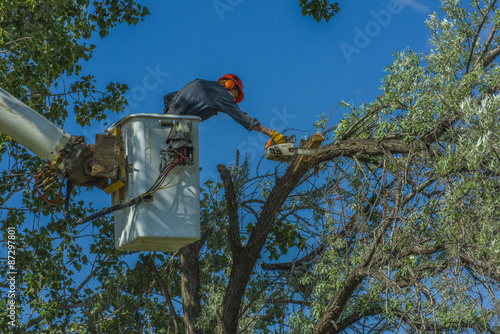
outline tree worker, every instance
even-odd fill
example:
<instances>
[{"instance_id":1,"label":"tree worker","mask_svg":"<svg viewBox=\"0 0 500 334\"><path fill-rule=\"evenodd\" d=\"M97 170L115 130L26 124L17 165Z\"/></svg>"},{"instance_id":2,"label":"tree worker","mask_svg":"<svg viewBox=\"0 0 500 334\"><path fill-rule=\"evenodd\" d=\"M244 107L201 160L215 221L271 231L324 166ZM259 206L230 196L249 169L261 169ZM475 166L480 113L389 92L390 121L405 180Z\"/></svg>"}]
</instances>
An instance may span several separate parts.
<instances>
[{"instance_id":1,"label":"tree worker","mask_svg":"<svg viewBox=\"0 0 500 334\"><path fill-rule=\"evenodd\" d=\"M231 117L249 131L252 130L260 132L270 137L272 141L278 144L285 143L287 140L285 136L260 124L258 120L249 116L249 115L241 110L237 104L243 100L244 96L243 90L244 86L240 78L233 74L227 74L215 81L210 81L197 79L189 83L180 90L175 92L170 93L164 96L165 114L182 115L192 115L201 117L203 121L215 115L219 112L225 113Z\"/></svg>"}]
</instances>

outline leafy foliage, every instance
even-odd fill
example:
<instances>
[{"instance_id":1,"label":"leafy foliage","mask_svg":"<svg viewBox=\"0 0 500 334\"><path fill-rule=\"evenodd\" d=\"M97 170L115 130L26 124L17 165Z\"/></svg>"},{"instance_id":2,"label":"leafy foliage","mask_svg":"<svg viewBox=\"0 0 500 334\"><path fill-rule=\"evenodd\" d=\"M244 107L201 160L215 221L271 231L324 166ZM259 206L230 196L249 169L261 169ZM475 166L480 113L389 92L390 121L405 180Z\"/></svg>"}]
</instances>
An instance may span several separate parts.
<instances>
[{"instance_id":1,"label":"leafy foliage","mask_svg":"<svg viewBox=\"0 0 500 334\"><path fill-rule=\"evenodd\" d=\"M109 84L104 92L99 92L93 84L93 75L81 75L82 69L81 61L90 60L95 45L87 43L96 32L100 37L104 37L109 33L109 29L121 23L135 24L149 13L146 7L126 1L97 0L91 1L16 1L2 0L0 8L0 67L2 88L20 99L58 124L63 124L69 103L73 102L81 113L79 124L86 124L93 118L104 119L104 110L117 111L123 110L124 99L122 95L127 87L122 84ZM64 92L54 93L52 89L59 90L61 87ZM67 86L65 79L71 82Z\"/></svg>"},{"instance_id":2,"label":"leafy foliage","mask_svg":"<svg viewBox=\"0 0 500 334\"><path fill-rule=\"evenodd\" d=\"M303 16L308 15L314 18L319 23L323 18L328 23L329 19L339 12L340 8L337 1L332 4L327 0L299 0L299 1Z\"/></svg>"},{"instance_id":3,"label":"leafy foliage","mask_svg":"<svg viewBox=\"0 0 500 334\"><path fill-rule=\"evenodd\" d=\"M16 324L23 324L23 328L8 326L7 308L2 306L1 326L16 332L69 331L80 332L91 327L84 319L89 319L107 304L100 299L110 283L103 277L108 277L109 273L121 272L124 264L116 255L110 244L112 237L109 220L98 220L86 229L69 226L63 217L60 206L47 205L35 192L30 184L43 162L30 154L5 135L0 134L0 147L2 170L0 177L0 208L2 212L1 220L2 237L9 227L16 230ZM84 125L95 119L104 119L107 112L120 112L126 103L123 94L128 86L118 83L109 83L104 90L97 89L93 76L83 74L82 62L90 59L95 46L87 42L95 35L105 37L111 28L121 23L135 24L149 14L147 8L133 2L104 0L84 1L33 0L25 1L1 0L0 5L0 86L57 124L62 125L70 114L68 110L75 109L77 123ZM83 217L95 211L93 204L76 201L68 207L73 217ZM94 278L104 284L95 290L85 289L85 283ZM46 191L46 196L54 199L59 190L54 187ZM3 260L0 271L3 278L10 271ZM91 234L91 240L84 243L78 242L86 239L85 234ZM1 287L8 290L8 284L4 280ZM88 250L81 244L89 244ZM105 299L113 298L112 294Z\"/></svg>"}]
</instances>

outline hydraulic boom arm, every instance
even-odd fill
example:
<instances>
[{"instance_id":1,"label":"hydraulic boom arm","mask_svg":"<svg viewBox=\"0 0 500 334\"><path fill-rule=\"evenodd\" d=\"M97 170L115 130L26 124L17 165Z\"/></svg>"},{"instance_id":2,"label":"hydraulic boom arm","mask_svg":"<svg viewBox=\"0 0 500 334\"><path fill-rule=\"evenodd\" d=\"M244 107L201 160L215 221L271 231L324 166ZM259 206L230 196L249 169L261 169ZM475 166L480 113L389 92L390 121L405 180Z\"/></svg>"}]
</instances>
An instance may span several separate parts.
<instances>
[{"instance_id":1,"label":"hydraulic boom arm","mask_svg":"<svg viewBox=\"0 0 500 334\"><path fill-rule=\"evenodd\" d=\"M50 162L51 162L51 174L55 172L66 176L77 185L94 185L103 180L90 174L93 155L93 146L87 144L84 137L72 136L4 90L0 88L0 132L4 133L39 157ZM46 182L53 179L53 176L44 175Z\"/></svg>"}]
</instances>

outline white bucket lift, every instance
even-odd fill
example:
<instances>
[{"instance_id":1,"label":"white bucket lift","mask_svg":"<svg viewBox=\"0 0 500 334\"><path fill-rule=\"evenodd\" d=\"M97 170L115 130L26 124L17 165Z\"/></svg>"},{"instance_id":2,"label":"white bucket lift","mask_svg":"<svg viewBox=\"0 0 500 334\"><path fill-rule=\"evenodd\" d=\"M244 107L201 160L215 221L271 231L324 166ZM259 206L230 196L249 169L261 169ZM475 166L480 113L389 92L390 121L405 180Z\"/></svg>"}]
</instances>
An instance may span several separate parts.
<instances>
[{"instance_id":1,"label":"white bucket lift","mask_svg":"<svg viewBox=\"0 0 500 334\"><path fill-rule=\"evenodd\" d=\"M58 174L66 175L74 184L96 186L112 194L113 205L135 199L149 191L158 179L162 172L170 171L161 187L154 187L155 192L150 201L142 201L137 204L115 212L115 247L119 250L142 251L174 251L199 239L200 235L199 165L198 124L202 119L195 116L185 116L150 114L136 114L125 117L107 130L109 135L96 135L96 145L88 145L83 137L72 136L4 90L0 88L0 132L4 133L40 157L51 162L51 168L44 172L44 182L54 182ZM108 178L112 180L112 185L107 185Z\"/></svg>"},{"instance_id":2,"label":"white bucket lift","mask_svg":"<svg viewBox=\"0 0 500 334\"><path fill-rule=\"evenodd\" d=\"M118 250L129 251L173 251L200 239L200 205L198 131L198 124L201 118L194 116L143 114L130 115L117 122L107 130L108 134L112 134L118 129L122 136L125 160L125 174L123 193L123 203L146 193L158 178L160 173L176 158L168 155L166 141L174 126L178 126L181 122L190 129L191 143L187 145L187 154L190 158L175 166L166 179L164 187L155 193L152 201L143 201L138 204L115 212L115 246ZM117 204L119 200L117 192L112 195L113 204Z\"/></svg>"}]
</instances>

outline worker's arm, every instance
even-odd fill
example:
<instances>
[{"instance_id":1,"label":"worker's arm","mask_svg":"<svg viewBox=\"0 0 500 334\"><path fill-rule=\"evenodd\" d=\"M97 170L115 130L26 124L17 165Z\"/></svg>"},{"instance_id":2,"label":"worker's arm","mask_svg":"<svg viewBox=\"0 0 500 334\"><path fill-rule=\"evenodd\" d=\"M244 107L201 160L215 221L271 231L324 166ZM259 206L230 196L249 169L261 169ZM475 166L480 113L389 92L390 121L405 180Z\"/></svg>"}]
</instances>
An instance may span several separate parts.
<instances>
[{"instance_id":1,"label":"worker's arm","mask_svg":"<svg viewBox=\"0 0 500 334\"><path fill-rule=\"evenodd\" d=\"M244 127L249 131L260 126L260 122L255 118L250 117L247 113L243 112L235 102L233 97L229 94L225 88L221 87L223 90L222 92L216 100L214 104L215 109L228 115Z\"/></svg>"},{"instance_id":2,"label":"worker's arm","mask_svg":"<svg viewBox=\"0 0 500 334\"><path fill-rule=\"evenodd\" d=\"M270 136L272 132L272 130L260 124L254 127L250 130L257 131L264 134L268 136Z\"/></svg>"},{"instance_id":3,"label":"worker's arm","mask_svg":"<svg viewBox=\"0 0 500 334\"><path fill-rule=\"evenodd\" d=\"M285 137L281 134L262 125L260 123L257 119L250 117L247 113L243 112L235 102L233 97L227 91L223 91L215 101L215 105L216 109L227 114L250 131L251 130L257 131L262 133L268 136L273 139L277 143L282 143L286 142Z\"/></svg>"}]
</instances>

